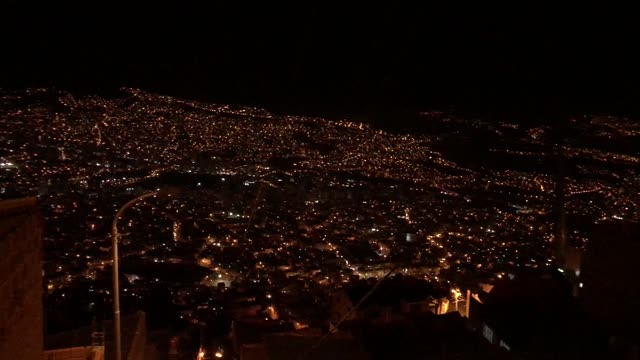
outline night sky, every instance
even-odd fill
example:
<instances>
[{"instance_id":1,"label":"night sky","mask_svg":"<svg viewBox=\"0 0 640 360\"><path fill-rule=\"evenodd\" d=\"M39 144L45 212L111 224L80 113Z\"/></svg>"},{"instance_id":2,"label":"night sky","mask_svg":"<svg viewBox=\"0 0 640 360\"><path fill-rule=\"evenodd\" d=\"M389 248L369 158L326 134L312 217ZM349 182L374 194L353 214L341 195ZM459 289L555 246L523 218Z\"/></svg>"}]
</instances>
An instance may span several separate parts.
<instances>
[{"instance_id":1,"label":"night sky","mask_svg":"<svg viewBox=\"0 0 640 360\"><path fill-rule=\"evenodd\" d=\"M121 86L137 87L166 94L213 101L264 106L274 111L315 114L331 117L367 117L382 114L431 110L460 111L511 119L558 117L593 112L634 116L640 113L640 99L636 27L631 17L595 9L587 14L576 8L563 15L556 9L528 8L518 9L467 9L456 11L395 5L351 7L333 7L316 2L311 4L275 8L263 5L220 5L201 7L155 5L136 9L114 5L79 8L50 9L34 6L2 10L2 64L0 68L0 85L6 87L49 86L84 93L107 93Z\"/></svg>"}]
</instances>

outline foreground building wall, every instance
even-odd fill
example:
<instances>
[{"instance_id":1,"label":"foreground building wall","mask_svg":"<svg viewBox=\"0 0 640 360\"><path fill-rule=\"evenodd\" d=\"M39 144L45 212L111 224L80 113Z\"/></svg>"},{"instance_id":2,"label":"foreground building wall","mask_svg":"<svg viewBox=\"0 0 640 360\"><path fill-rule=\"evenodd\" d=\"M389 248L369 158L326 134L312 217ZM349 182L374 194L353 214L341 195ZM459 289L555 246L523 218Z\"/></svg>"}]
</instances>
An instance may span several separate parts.
<instances>
[{"instance_id":1,"label":"foreground building wall","mask_svg":"<svg viewBox=\"0 0 640 360\"><path fill-rule=\"evenodd\" d=\"M0 359L22 360L43 359L43 327L41 250L43 220L37 208L35 198L13 200L0 201L0 260Z\"/></svg>"}]
</instances>

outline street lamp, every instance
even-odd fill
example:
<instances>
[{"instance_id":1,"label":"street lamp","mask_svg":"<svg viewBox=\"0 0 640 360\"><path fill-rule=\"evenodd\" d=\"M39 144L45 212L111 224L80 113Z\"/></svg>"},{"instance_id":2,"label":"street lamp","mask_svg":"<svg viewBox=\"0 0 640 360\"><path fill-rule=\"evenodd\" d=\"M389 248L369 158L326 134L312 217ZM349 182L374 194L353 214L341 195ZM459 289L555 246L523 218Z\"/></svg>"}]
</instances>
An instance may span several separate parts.
<instances>
[{"instance_id":1,"label":"street lamp","mask_svg":"<svg viewBox=\"0 0 640 360\"><path fill-rule=\"evenodd\" d=\"M161 196L170 196L177 192L173 189L164 190L164 189L143 194L125 203L117 212L113 220L111 229L112 243L113 266L112 267L113 286L114 298L114 331L116 360L122 360L121 333L120 308L119 278L118 253L118 234L117 225L118 221L126 209L139 201L152 197Z\"/></svg>"}]
</instances>

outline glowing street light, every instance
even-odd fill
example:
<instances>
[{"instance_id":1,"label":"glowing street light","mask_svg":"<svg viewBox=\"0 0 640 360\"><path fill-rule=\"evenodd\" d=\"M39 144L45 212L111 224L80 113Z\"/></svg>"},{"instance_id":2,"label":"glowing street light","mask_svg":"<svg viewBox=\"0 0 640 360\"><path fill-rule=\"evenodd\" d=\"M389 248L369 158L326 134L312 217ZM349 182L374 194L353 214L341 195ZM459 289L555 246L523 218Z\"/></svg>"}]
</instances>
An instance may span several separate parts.
<instances>
[{"instance_id":1,"label":"glowing street light","mask_svg":"<svg viewBox=\"0 0 640 360\"><path fill-rule=\"evenodd\" d=\"M451 292L453 293L454 297L454 301L456 309L457 312L458 310L458 302L461 295L461 293L459 289L452 289Z\"/></svg>"}]
</instances>

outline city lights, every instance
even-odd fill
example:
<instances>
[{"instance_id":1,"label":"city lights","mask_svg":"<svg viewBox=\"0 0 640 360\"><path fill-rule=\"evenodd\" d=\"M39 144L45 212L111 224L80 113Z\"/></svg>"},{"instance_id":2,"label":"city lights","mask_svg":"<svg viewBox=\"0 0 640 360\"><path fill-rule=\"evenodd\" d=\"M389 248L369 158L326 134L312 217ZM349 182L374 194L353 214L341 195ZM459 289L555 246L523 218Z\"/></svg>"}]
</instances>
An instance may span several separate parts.
<instances>
[{"instance_id":1,"label":"city lights","mask_svg":"<svg viewBox=\"0 0 640 360\"><path fill-rule=\"evenodd\" d=\"M44 263L47 267L44 277L47 301L62 303L75 293L95 304L114 293L99 280L118 265L111 258L114 239L118 240L122 268L119 275L127 277L122 303L133 308L154 300L154 291L162 290L165 300L180 313L166 315L179 323L200 324L234 310L272 323L291 318L298 324L313 324L311 315L335 290L360 282L372 283L390 274L428 282L447 303L440 308L453 310L466 302L462 279L470 278L487 286L512 280L512 275L525 270L565 272L556 253L557 178L554 151L560 151L575 173L565 177L564 212L585 221L639 222L640 156L587 146L575 140L556 150L544 142L550 130L539 124L526 128L503 122L492 123L442 114L418 114L431 128L423 134L397 134L347 120L333 121L314 117L275 115L259 108L210 104L157 95L134 89L123 89L120 97L81 96L53 113L49 105L74 96L45 89L3 97L5 110L21 107L29 111L6 111L0 122L0 194L38 195L46 222ZM630 121L587 116L574 126L581 132L600 139L639 137L640 126ZM115 213L128 201L176 183L185 189L177 196L149 196L148 201L128 203L126 212L118 212L119 230L109 234ZM572 228L567 231L569 244L583 250L590 241L590 232ZM462 146L476 137L486 140L486 149L471 161L466 156L477 155ZM221 350L206 355L221 358ZM197 357L204 360L204 350Z\"/></svg>"}]
</instances>

